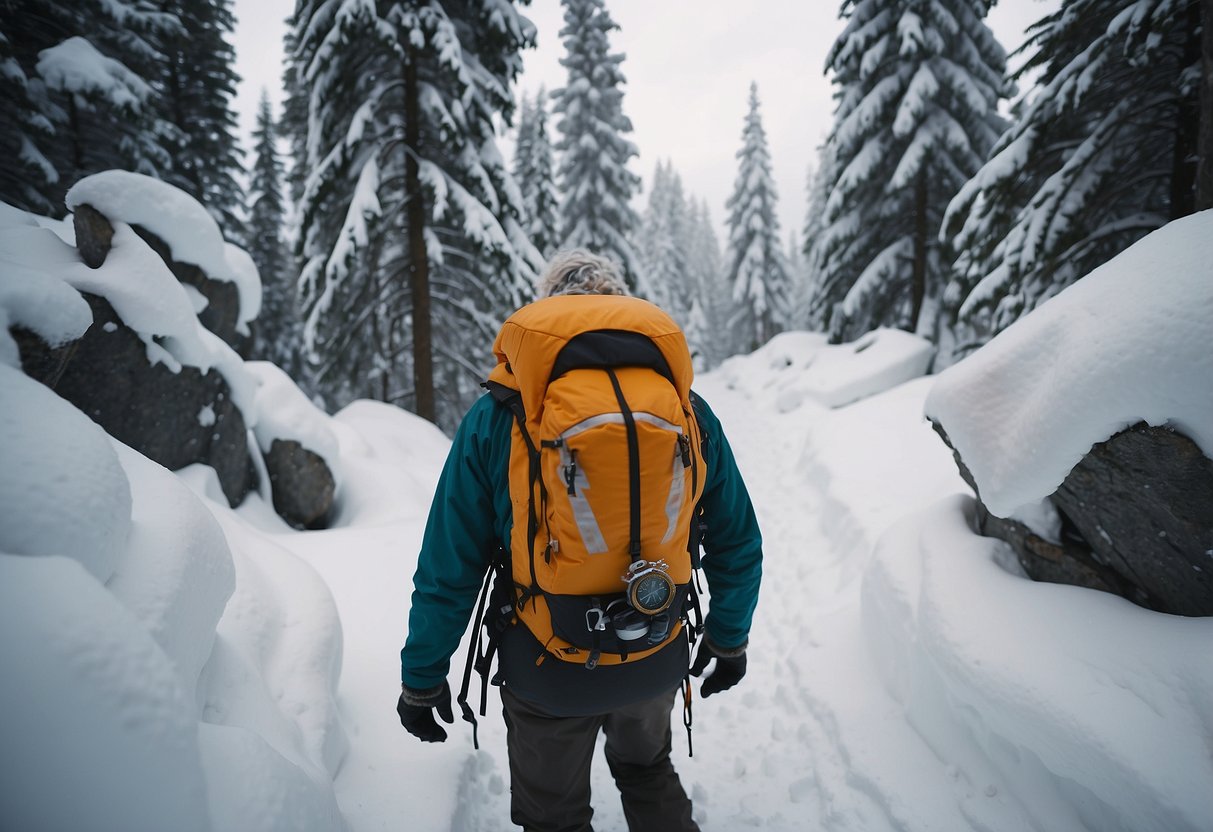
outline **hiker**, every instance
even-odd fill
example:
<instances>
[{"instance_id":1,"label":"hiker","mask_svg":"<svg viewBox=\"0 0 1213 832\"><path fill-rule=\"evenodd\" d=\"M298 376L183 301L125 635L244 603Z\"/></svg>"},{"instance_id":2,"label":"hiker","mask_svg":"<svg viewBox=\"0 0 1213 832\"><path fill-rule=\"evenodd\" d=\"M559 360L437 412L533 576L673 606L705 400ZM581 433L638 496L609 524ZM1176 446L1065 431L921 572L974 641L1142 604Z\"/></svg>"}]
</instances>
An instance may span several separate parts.
<instances>
[{"instance_id":1,"label":"hiker","mask_svg":"<svg viewBox=\"0 0 1213 832\"><path fill-rule=\"evenodd\" d=\"M526 830L591 830L590 767L599 729L606 735L605 752L631 832L695 831L691 803L671 763L671 710L681 689L689 740L691 675L700 676L716 661L700 688L705 698L735 686L746 672L746 648L761 575L761 539L751 502L718 419L703 400L690 392L691 367L684 337L666 313L631 296L612 261L578 250L555 255L538 282L538 300L509 318L494 344L498 365L459 427L435 493L418 560L402 662L402 689L397 708L403 728L427 743L447 739L434 714L453 724L448 664L479 601L488 613L472 623L473 638L460 701L466 719L476 723L465 700L473 661L487 684L488 664L496 651L511 780L511 820ZM699 565L699 542L711 603L706 619L700 623L692 569ZM558 433L544 433L562 417L572 421ZM698 648L691 666L689 642L700 628ZM480 651L481 626L490 635L487 654Z\"/></svg>"}]
</instances>

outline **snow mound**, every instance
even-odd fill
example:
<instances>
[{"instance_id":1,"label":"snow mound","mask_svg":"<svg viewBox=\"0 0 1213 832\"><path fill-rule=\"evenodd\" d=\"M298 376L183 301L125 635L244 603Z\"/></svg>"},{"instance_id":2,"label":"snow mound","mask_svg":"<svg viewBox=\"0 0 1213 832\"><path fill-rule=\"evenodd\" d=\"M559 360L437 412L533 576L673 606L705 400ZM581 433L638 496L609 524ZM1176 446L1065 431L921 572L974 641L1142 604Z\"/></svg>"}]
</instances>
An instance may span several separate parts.
<instances>
[{"instance_id":1,"label":"snow mound","mask_svg":"<svg viewBox=\"0 0 1213 832\"><path fill-rule=\"evenodd\" d=\"M330 591L311 566L238 518L222 503L197 497L182 479L116 441L52 391L11 367L0 370L0 607L0 720L5 741L0 744L0 800L6 829L261 830L343 829L332 782L348 743L337 716L335 689L341 666L342 632Z\"/></svg>"},{"instance_id":2,"label":"snow mound","mask_svg":"<svg viewBox=\"0 0 1213 832\"><path fill-rule=\"evenodd\" d=\"M198 265L211 279L236 284L240 299L240 321L245 322L254 319L260 306L261 286L255 267L237 255L231 255L216 222L201 204L183 191L165 182L140 174L118 170L109 170L82 178L67 193L65 199L68 208L74 212L80 205L90 205L114 223L119 222L142 226L165 242L176 261Z\"/></svg>"},{"instance_id":3,"label":"snow mound","mask_svg":"<svg viewBox=\"0 0 1213 832\"><path fill-rule=\"evenodd\" d=\"M235 572L227 541L214 517L174 474L114 439L112 443L126 473L132 495L131 528L128 545L120 552L113 576L106 587L136 615L176 667L185 688L193 692L211 652L218 622L235 587Z\"/></svg>"},{"instance_id":4,"label":"snow mound","mask_svg":"<svg viewBox=\"0 0 1213 832\"><path fill-rule=\"evenodd\" d=\"M1031 823L1005 821L992 827L1062 830L1205 830L1213 816L1213 742L1207 729L1213 709L1213 663L1206 659L1213 636L1212 619L1184 618L1147 611L1117 597L1073 587L1032 582L1022 575L1007 544L972 533L973 498L957 495L893 527L881 539L863 582L862 615L866 639L884 682L928 745L966 783L971 814L993 808L1031 819Z\"/></svg>"},{"instance_id":5,"label":"snow mound","mask_svg":"<svg viewBox=\"0 0 1213 832\"><path fill-rule=\"evenodd\" d=\"M890 389L906 381L923 375L928 369L933 353L933 346L924 339L904 331L880 328L848 344L830 345L823 334L803 332L781 333L750 355L730 357L717 371L728 387L746 393L784 413L797 409L807 401L826 407L837 408Z\"/></svg>"},{"instance_id":6,"label":"snow mound","mask_svg":"<svg viewBox=\"0 0 1213 832\"><path fill-rule=\"evenodd\" d=\"M298 441L304 448L322 457L337 480L338 441L330 425L331 420L323 411L314 405L285 372L271 362L252 361L244 363L245 369L258 383L256 402L258 417L255 433L260 450L267 454L275 439Z\"/></svg>"},{"instance_id":7,"label":"snow mound","mask_svg":"<svg viewBox=\"0 0 1213 832\"><path fill-rule=\"evenodd\" d=\"M62 557L28 558L0 554L0 662L6 670L0 677L0 702L4 739L0 746L0 796L5 828L28 830L108 829L141 832L210 830L192 699L165 655L137 619L76 562Z\"/></svg>"},{"instance_id":8,"label":"snow mound","mask_svg":"<svg viewBox=\"0 0 1213 832\"><path fill-rule=\"evenodd\" d=\"M1005 517L1052 494L1091 447L1137 422L1170 426L1191 438L1209 457L1213 457L1213 360L1209 345L1213 334L1213 286L1208 265L1213 261L1213 213L1210 209L1172 222L1146 237L1033 311L965 360L943 372L926 403L926 414L941 423L975 478L983 501L994 515Z\"/></svg>"},{"instance_id":9,"label":"snow mound","mask_svg":"<svg viewBox=\"0 0 1213 832\"><path fill-rule=\"evenodd\" d=\"M12 367L0 365L0 456L4 461L0 485L0 551L15 555L60 555L77 560L99 581L109 580L131 534L131 494L127 479L107 436L97 425L50 390Z\"/></svg>"},{"instance_id":10,"label":"snow mound","mask_svg":"<svg viewBox=\"0 0 1213 832\"><path fill-rule=\"evenodd\" d=\"M818 352L805 374L804 390L809 397L828 407L837 408L890 389L908 380L922 376L929 367L934 348L929 341L902 330L879 328L850 343L825 347Z\"/></svg>"}]
</instances>

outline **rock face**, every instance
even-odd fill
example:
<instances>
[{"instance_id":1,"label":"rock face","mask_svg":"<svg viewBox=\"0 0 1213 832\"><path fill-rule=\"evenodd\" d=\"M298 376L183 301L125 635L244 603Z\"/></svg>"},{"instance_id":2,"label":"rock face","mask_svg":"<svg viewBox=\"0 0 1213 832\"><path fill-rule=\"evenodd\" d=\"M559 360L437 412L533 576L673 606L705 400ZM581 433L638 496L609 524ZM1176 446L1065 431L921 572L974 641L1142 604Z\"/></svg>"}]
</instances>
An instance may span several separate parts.
<instances>
[{"instance_id":1,"label":"rock face","mask_svg":"<svg viewBox=\"0 0 1213 832\"><path fill-rule=\"evenodd\" d=\"M177 373L148 361L146 346L134 332L125 326L105 299L87 293L83 294L94 314L94 325L70 348L72 357L61 365L53 389L102 426L107 433L173 471L197 462L213 466L230 504L237 505L255 484L255 473L249 457L246 426L242 413L232 403L227 383L217 371L201 372L195 367L184 367ZM19 341L23 367L37 378L30 368L54 365L52 353L37 338Z\"/></svg>"},{"instance_id":2,"label":"rock face","mask_svg":"<svg viewBox=\"0 0 1213 832\"><path fill-rule=\"evenodd\" d=\"M237 287L234 283L213 280L199 266L174 260L167 244L157 236L137 224L133 229L165 263L180 282L197 290L207 301L206 306L197 314L203 326L222 339L242 357L247 358L252 338L237 332L237 325L240 312L240 301Z\"/></svg>"},{"instance_id":3,"label":"rock face","mask_svg":"<svg viewBox=\"0 0 1213 832\"><path fill-rule=\"evenodd\" d=\"M286 521L297 528L322 528L332 506L335 490L335 483L332 473L322 457L293 440L275 439L264 458L272 490L275 511Z\"/></svg>"},{"instance_id":4,"label":"rock face","mask_svg":"<svg viewBox=\"0 0 1213 832\"><path fill-rule=\"evenodd\" d=\"M1026 572L1036 580L1078 585L1118 594L1140 605L1163 612L1193 616L1213 615L1213 464L1190 439L1180 433L1140 423L1093 447L1049 499L1063 520L1060 543L1046 541L1018 521L992 516L982 503L973 477L957 452L953 451L960 473L978 495L978 532L1008 541ZM942 426L934 422L935 431L952 447Z\"/></svg>"}]
</instances>

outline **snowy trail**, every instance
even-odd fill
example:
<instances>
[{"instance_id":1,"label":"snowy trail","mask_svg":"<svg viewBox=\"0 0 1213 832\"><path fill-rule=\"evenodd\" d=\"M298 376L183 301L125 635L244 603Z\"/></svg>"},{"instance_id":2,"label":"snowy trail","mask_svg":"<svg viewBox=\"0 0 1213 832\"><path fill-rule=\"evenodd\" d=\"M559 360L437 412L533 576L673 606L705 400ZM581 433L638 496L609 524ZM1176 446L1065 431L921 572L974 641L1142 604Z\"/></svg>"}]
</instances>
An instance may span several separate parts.
<instances>
[{"instance_id":1,"label":"snowy trail","mask_svg":"<svg viewBox=\"0 0 1213 832\"><path fill-rule=\"evenodd\" d=\"M864 540L856 538L854 551L839 551L839 533L825 534L848 509L825 498L828 489L811 484L804 445L814 421L830 412L808 403L785 415L728 386L720 373L701 378L697 386L721 419L754 502L764 536L764 579L753 626L748 675L737 688L694 704L694 758L688 758L678 707L674 716L674 763L695 803L695 815L705 832L753 827L773 830L930 828L897 797L925 788L920 781L941 769L880 685L859 633L858 590ZM498 695L490 691L487 716L480 720L480 752L472 749L470 729L458 719L446 744L423 746L402 732L393 709L398 683L398 660L417 544L445 445L436 443L423 450L394 449L410 456L395 463L396 479L383 492L418 497L412 510L383 509L384 523L294 537L293 547L322 573L334 593L345 631L345 654L338 699L352 748L337 777L337 795L353 832L409 828L439 832L509 831L508 763ZM597 832L626 832L626 823L599 743L591 776ZM881 758L892 734L908 751L893 760ZM450 683L457 690L463 662L463 648L453 657ZM907 769L917 772L909 783L892 783ZM957 814L954 829L970 826ZM840 702L854 709L840 715Z\"/></svg>"}]
</instances>

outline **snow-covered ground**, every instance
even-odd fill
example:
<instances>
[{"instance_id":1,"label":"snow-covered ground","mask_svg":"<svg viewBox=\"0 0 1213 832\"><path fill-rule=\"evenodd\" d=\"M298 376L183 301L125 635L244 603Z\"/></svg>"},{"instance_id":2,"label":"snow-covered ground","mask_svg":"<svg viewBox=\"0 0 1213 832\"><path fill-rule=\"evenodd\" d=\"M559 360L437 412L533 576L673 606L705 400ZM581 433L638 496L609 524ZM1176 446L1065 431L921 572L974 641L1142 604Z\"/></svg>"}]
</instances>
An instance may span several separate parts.
<instances>
[{"instance_id":1,"label":"snow-covered ground","mask_svg":"<svg viewBox=\"0 0 1213 832\"><path fill-rule=\"evenodd\" d=\"M699 379L696 386L721 417L754 500L767 545L763 589L752 633L749 674L738 688L695 704L695 757L675 731L675 759L705 832L753 827L775 830L1209 830L1213 824L1213 620L1155 614L1107 594L1026 580L1008 548L969 530L973 502L946 449L921 414L935 379L918 377L930 355L918 338L882 332L861 345L827 346L819 336L791 332ZM0 667L0 828L163 830L509 830L504 732L494 691L477 752L462 722L445 745L422 745L402 731L394 710L414 563L428 506L449 443L432 425L386 405L358 401L330 419L317 413L273 367L247 367L282 434L314 437L341 476L334 525L324 532L293 532L256 493L231 511L211 470L196 466L174 475L113 440L75 409L10 366L0 369ZM600 832L622 832L626 824L602 756L593 769L595 825Z\"/></svg>"}]
</instances>

